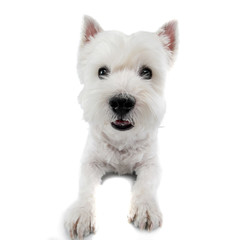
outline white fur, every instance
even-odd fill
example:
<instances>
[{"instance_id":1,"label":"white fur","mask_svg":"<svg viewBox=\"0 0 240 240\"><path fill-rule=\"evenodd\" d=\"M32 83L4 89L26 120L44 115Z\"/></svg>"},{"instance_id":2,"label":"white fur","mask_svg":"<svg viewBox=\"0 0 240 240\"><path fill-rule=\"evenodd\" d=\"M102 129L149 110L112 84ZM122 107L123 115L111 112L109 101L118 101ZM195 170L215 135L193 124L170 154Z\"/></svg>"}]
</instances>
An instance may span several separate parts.
<instances>
[{"instance_id":1,"label":"white fur","mask_svg":"<svg viewBox=\"0 0 240 240\"><path fill-rule=\"evenodd\" d=\"M65 219L65 225L71 237L77 236L81 239L95 230L95 217L94 194L95 188L100 182L103 175L108 172L123 174L136 172L137 180L133 188L129 221L139 228L152 230L160 226L162 222L162 217L156 199L156 193L159 180L159 172L157 152L157 131L165 112L164 87L165 75L172 61L175 51L168 49L170 38L164 32L166 25L156 33L140 32L127 36L122 33L113 31L103 31L97 22L89 17L85 17L83 33L78 62L78 71L81 82L85 85L79 96L79 102L84 111L84 119L90 124L90 131L82 159L79 198L67 211ZM136 100L136 105L126 119L135 126L130 130L124 131L118 131L111 126L111 122L117 120L108 103L110 98L119 93L133 95ZM152 79L148 80L143 79L138 75L140 67L145 65L151 67L153 74ZM110 67L111 73L107 78L102 80L98 79L98 69L103 66ZM176 44L176 22L171 22L174 26Z\"/></svg>"}]
</instances>

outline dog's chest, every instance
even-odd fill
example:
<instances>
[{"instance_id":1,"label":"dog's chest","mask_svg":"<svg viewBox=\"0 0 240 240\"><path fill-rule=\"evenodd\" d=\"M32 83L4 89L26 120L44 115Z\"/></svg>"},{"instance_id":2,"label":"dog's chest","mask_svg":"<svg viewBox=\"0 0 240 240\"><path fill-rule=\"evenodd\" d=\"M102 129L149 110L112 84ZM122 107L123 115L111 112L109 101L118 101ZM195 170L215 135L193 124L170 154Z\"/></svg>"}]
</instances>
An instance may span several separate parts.
<instances>
[{"instance_id":1,"label":"dog's chest","mask_svg":"<svg viewBox=\"0 0 240 240\"><path fill-rule=\"evenodd\" d=\"M124 174L131 173L135 170L136 166L143 161L143 156L145 155L146 151L146 146L133 146L126 148L121 149L121 150L116 148L109 144L105 144L103 154L103 160L107 165L110 171L116 172L120 174Z\"/></svg>"}]
</instances>

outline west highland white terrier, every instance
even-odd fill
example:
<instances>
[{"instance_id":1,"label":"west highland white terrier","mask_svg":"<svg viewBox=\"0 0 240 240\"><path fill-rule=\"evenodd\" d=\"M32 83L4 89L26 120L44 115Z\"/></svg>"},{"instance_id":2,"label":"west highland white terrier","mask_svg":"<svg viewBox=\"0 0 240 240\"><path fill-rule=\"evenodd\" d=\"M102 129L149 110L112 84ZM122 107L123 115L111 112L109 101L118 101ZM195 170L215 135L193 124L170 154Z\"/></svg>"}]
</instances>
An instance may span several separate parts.
<instances>
[{"instance_id":1,"label":"west highland white terrier","mask_svg":"<svg viewBox=\"0 0 240 240\"><path fill-rule=\"evenodd\" d=\"M107 173L112 172L120 174L136 174L136 181L133 185L130 212L128 218L137 228L152 230L162 226L162 216L156 198L157 189L159 182L159 168L157 152L157 139L158 129L165 112L164 85L166 73L174 60L177 48L177 21L172 21L167 23L156 32L138 32L131 35L126 35L116 31L104 31L98 23L90 17L85 16L83 30L78 59L78 71L81 82L84 86L79 96L79 101L84 113L84 118L90 125L88 140L82 157L80 181L79 198L68 210L65 217L65 226L73 240L76 236L80 239L95 231L95 188L101 182L101 178Z\"/></svg>"}]
</instances>

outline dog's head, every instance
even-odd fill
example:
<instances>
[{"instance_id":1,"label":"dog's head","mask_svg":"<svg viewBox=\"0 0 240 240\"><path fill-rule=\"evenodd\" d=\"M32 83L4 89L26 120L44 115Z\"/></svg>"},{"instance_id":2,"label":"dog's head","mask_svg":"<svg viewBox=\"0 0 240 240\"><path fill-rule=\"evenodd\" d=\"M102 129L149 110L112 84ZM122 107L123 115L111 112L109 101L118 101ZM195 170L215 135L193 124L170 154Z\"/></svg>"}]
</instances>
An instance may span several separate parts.
<instances>
[{"instance_id":1,"label":"dog's head","mask_svg":"<svg viewBox=\"0 0 240 240\"><path fill-rule=\"evenodd\" d=\"M177 24L174 20L166 24L155 33L143 32L139 32L129 35L114 31L104 31L96 21L89 17L84 17L84 25L78 60L78 71L81 81L84 85L83 89L79 97L79 101L84 111L84 118L92 127L109 134L124 134L136 131L150 131L159 127L165 111L165 103L163 95L164 82L167 69L173 62L177 48Z\"/></svg>"}]
</instances>

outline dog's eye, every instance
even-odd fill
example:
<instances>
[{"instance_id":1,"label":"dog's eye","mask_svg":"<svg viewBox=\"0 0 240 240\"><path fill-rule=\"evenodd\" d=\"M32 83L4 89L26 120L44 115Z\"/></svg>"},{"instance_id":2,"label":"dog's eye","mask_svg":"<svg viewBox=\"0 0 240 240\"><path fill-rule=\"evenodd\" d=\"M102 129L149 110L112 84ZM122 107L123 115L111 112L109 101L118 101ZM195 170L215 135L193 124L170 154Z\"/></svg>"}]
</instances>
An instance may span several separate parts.
<instances>
[{"instance_id":1,"label":"dog's eye","mask_svg":"<svg viewBox=\"0 0 240 240\"><path fill-rule=\"evenodd\" d=\"M109 75L110 71L107 67L103 67L99 68L98 72L98 76L100 79L104 79L105 77Z\"/></svg>"},{"instance_id":2,"label":"dog's eye","mask_svg":"<svg viewBox=\"0 0 240 240\"><path fill-rule=\"evenodd\" d=\"M148 80L152 78L152 70L148 67L144 66L140 69L139 74L143 79L147 79Z\"/></svg>"}]
</instances>

